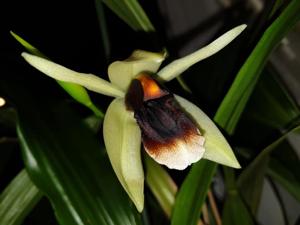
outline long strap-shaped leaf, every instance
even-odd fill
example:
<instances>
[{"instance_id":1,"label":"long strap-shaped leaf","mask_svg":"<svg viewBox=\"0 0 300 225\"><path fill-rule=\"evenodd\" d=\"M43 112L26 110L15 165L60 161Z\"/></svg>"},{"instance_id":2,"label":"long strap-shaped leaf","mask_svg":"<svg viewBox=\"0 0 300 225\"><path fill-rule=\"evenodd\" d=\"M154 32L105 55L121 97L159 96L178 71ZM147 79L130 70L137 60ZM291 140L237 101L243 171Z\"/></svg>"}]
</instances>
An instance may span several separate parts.
<instances>
[{"instance_id":1,"label":"long strap-shaped leaf","mask_svg":"<svg viewBox=\"0 0 300 225\"><path fill-rule=\"evenodd\" d=\"M271 52L281 39L292 27L296 23L300 16L300 0L293 0L277 19L274 21L264 34L261 39L240 71L235 81L232 85L225 97L214 118L215 122L217 123L229 133L232 133L238 121L248 99L252 92L261 70L268 57ZM194 218L199 218L201 209L215 170L217 166L216 163L200 161L193 166L182 186L180 189L175 202L174 211L172 218L172 225L196 225L198 221ZM197 204L194 204L195 199L198 199Z\"/></svg>"},{"instance_id":2,"label":"long strap-shaped leaf","mask_svg":"<svg viewBox=\"0 0 300 225\"><path fill-rule=\"evenodd\" d=\"M300 129L300 126L299 126L281 136L280 138L271 144L263 150L261 152L255 159L242 173L239 177L238 181L238 185L240 190L243 197L249 205L249 207L254 215L257 211L262 190L263 186L263 181L267 168L270 154L275 150L277 146L285 140L290 134L294 133L299 133ZM259 171L259 173L256 172Z\"/></svg>"},{"instance_id":3,"label":"long strap-shaped leaf","mask_svg":"<svg viewBox=\"0 0 300 225\"><path fill-rule=\"evenodd\" d=\"M33 184L25 170L22 170L10 183L6 188L0 195L0 224L7 225L17 225L22 224L23 220L26 216L40 199L42 195L35 185Z\"/></svg>"},{"instance_id":4,"label":"long strap-shaped leaf","mask_svg":"<svg viewBox=\"0 0 300 225\"><path fill-rule=\"evenodd\" d=\"M149 156L145 155L146 177L146 181L148 186L167 216L169 217L171 216L172 208L174 206L176 191L177 193L177 186L168 173L162 166L157 163L152 159Z\"/></svg>"},{"instance_id":5,"label":"long strap-shaped leaf","mask_svg":"<svg viewBox=\"0 0 300 225\"><path fill-rule=\"evenodd\" d=\"M197 224L199 220L200 212L212 179L217 167L216 166L217 164L210 161L205 160L201 160L194 165L189 173L180 189L175 201L175 205L172 214L172 219L171 224L175 225L179 224L184 225L184 224L189 225Z\"/></svg>"},{"instance_id":6,"label":"long strap-shaped leaf","mask_svg":"<svg viewBox=\"0 0 300 225\"><path fill-rule=\"evenodd\" d=\"M1 89L15 96L11 96L19 108L19 115L18 134L23 150L23 155L26 167L32 180L38 188L42 190L50 200L55 210L55 213L60 224L65 225L96 225L100 224L117 225L129 225L140 224L140 218L136 210L124 191L116 178L114 173L105 154L101 153L101 149L100 145L92 132L82 124L80 119L70 110L66 106L61 104L53 106L48 100L46 105L33 99L37 99L31 95L26 96L26 91L21 87L9 86L6 83ZM46 102L46 96L43 92L43 98ZM19 94L12 93L19 91Z\"/></svg>"},{"instance_id":7,"label":"long strap-shaped leaf","mask_svg":"<svg viewBox=\"0 0 300 225\"><path fill-rule=\"evenodd\" d=\"M154 28L147 16L146 14L140 5L137 0L102 0L107 6L133 29L138 31L153 32Z\"/></svg>"},{"instance_id":8,"label":"long strap-shaped leaf","mask_svg":"<svg viewBox=\"0 0 300 225\"><path fill-rule=\"evenodd\" d=\"M271 178L279 183L283 187L299 202L300 202L300 180L298 171L299 171L300 166L299 159L296 170L293 167L291 168L285 164L281 163L280 161L275 159L271 159L269 163L269 167L267 173Z\"/></svg>"},{"instance_id":9,"label":"long strap-shaped leaf","mask_svg":"<svg viewBox=\"0 0 300 225\"><path fill-rule=\"evenodd\" d=\"M215 119L219 125L226 129L229 134L233 134L238 121L253 90L259 78L261 72L271 52L278 44L281 40L300 18L300 0L292 0L290 3L277 19L269 26L246 61L240 70L231 87L221 104L215 116Z\"/></svg>"}]
</instances>

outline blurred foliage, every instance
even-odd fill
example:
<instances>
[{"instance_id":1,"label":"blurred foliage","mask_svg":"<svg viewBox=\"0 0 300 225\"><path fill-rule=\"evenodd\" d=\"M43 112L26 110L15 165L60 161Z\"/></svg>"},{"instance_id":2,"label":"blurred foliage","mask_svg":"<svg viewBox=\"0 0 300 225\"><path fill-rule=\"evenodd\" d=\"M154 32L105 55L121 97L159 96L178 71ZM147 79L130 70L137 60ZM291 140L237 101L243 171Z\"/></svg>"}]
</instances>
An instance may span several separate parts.
<instances>
[{"instance_id":1,"label":"blurred foliage","mask_svg":"<svg viewBox=\"0 0 300 225\"><path fill-rule=\"evenodd\" d=\"M42 195L35 185L33 185L26 171L22 170L6 188L0 196L0 223L8 225L15 225L22 224L23 220L36 204L40 199Z\"/></svg>"}]
</instances>

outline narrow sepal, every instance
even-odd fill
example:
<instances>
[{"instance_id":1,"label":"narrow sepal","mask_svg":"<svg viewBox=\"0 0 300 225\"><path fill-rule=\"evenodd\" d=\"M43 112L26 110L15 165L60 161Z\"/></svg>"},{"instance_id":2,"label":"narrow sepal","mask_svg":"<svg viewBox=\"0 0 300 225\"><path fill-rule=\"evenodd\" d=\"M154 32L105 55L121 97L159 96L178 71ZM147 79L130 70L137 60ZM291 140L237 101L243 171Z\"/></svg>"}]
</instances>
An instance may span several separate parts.
<instances>
[{"instance_id":1,"label":"narrow sepal","mask_svg":"<svg viewBox=\"0 0 300 225\"><path fill-rule=\"evenodd\" d=\"M230 146L220 131L211 119L201 110L195 105L183 98L179 96L175 96L180 105L186 110L186 112L190 114L197 123L203 133L205 140L204 146L205 150L203 158L225 165L236 168L240 168L240 165L235 156Z\"/></svg>"},{"instance_id":2,"label":"narrow sepal","mask_svg":"<svg viewBox=\"0 0 300 225\"><path fill-rule=\"evenodd\" d=\"M190 54L182 58L176 60L166 66L159 71L158 74L164 81L169 81L176 77L182 73L190 67L196 63L209 57L216 53L222 49L235 39L246 27L245 23L232 29L221 36L209 44L193 53Z\"/></svg>"},{"instance_id":3,"label":"narrow sepal","mask_svg":"<svg viewBox=\"0 0 300 225\"><path fill-rule=\"evenodd\" d=\"M104 119L103 130L105 144L110 161L117 176L120 182L134 203L138 211L141 212L144 206L144 175L141 158L141 132L133 116L133 112L126 110L123 97L113 100L113 101L108 108Z\"/></svg>"},{"instance_id":4,"label":"narrow sepal","mask_svg":"<svg viewBox=\"0 0 300 225\"><path fill-rule=\"evenodd\" d=\"M84 86L86 88L92 91L102 94L114 97L123 97L124 93L112 84L111 83L92 74L80 73L69 69L53 62L49 60L36 56L26 53L22 53L22 55L27 62L34 67L45 74L59 81L69 82Z\"/></svg>"},{"instance_id":5,"label":"narrow sepal","mask_svg":"<svg viewBox=\"0 0 300 225\"><path fill-rule=\"evenodd\" d=\"M102 112L99 110L97 108L92 101L86 89L80 85L73 83L66 82L62 81L58 81L59 85L72 97L77 101L82 104L91 109L95 114L96 115L100 117L102 116ZM35 47L21 37L15 33L11 31L10 30L11 35L30 53L37 56L47 59L49 58L46 56Z\"/></svg>"}]
</instances>

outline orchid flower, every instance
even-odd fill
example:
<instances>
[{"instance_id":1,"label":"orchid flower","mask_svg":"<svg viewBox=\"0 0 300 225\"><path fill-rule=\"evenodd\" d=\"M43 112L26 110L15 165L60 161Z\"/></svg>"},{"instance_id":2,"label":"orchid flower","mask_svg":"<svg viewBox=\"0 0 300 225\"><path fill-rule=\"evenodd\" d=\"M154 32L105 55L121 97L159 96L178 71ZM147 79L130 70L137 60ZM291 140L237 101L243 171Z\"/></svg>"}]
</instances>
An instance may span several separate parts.
<instances>
[{"instance_id":1,"label":"orchid flower","mask_svg":"<svg viewBox=\"0 0 300 225\"><path fill-rule=\"evenodd\" d=\"M158 71L159 67L165 58L164 54L135 50L127 60L113 62L108 69L109 82L94 75L76 72L43 58L26 53L21 53L26 61L41 72L57 80L79 84L92 91L115 98L109 106L106 112L103 125L103 132L106 149L113 168L120 182L134 203L138 211L142 212L144 203L144 175L141 157L141 143L149 155L157 162L170 168L181 170L203 158L225 165L236 168L241 168L231 148L222 134L209 117L194 104L164 88L160 81L170 81L194 64L218 52L233 40L245 29L247 25L241 25L229 31L208 45L187 56L176 60Z\"/></svg>"}]
</instances>

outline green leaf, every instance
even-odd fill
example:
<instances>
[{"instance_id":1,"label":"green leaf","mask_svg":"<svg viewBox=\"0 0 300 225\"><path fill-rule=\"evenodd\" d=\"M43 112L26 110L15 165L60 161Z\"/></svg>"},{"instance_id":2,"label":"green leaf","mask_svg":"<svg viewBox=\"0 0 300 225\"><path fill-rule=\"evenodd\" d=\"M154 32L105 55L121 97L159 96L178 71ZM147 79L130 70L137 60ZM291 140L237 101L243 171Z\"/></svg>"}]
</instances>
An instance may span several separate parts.
<instances>
[{"instance_id":1,"label":"green leaf","mask_svg":"<svg viewBox=\"0 0 300 225\"><path fill-rule=\"evenodd\" d=\"M237 184L235 176L234 170L230 168L223 167L225 177L225 181L227 192L225 203L223 208L222 219L223 224L228 225L236 225L241 224L242 220L244 224L249 225L254 224L251 213L250 212L246 205L243 201L237 188Z\"/></svg>"},{"instance_id":2,"label":"green leaf","mask_svg":"<svg viewBox=\"0 0 300 225\"><path fill-rule=\"evenodd\" d=\"M291 97L286 89L276 76L276 74L272 74L267 70L265 70L263 76L257 85L249 103L245 112L249 117L254 119L273 128L279 129L286 128L290 126L292 121L296 120L300 116L300 112L299 108L295 102Z\"/></svg>"},{"instance_id":3,"label":"green leaf","mask_svg":"<svg viewBox=\"0 0 300 225\"><path fill-rule=\"evenodd\" d=\"M25 98L24 93L18 97L19 117L18 134L22 145L24 161L32 180L46 195L50 200L54 208L58 221L63 225L109 224L113 225L122 224L140 224L140 217L116 178L108 159L101 149L100 145L93 133L90 129L83 125L82 121L71 111L65 105L52 103L43 98L47 105L33 101L34 97L30 95Z\"/></svg>"},{"instance_id":4,"label":"green leaf","mask_svg":"<svg viewBox=\"0 0 300 225\"><path fill-rule=\"evenodd\" d=\"M146 14L140 5L137 0L102 0L109 8L125 22L133 29L137 31L153 32L155 30L153 26L148 18Z\"/></svg>"},{"instance_id":5,"label":"green leaf","mask_svg":"<svg viewBox=\"0 0 300 225\"><path fill-rule=\"evenodd\" d=\"M151 191L168 217L170 217L175 201L175 196L177 191L177 187L176 185L170 176L164 168L147 155L145 154L146 176L146 181Z\"/></svg>"},{"instance_id":6,"label":"green leaf","mask_svg":"<svg viewBox=\"0 0 300 225\"><path fill-rule=\"evenodd\" d=\"M297 159L297 167L295 168L290 168L289 165L284 164L278 160L274 158L273 157L270 161L269 166L267 173L268 175L280 184L293 196L300 202L300 187L299 169L300 162L299 164L299 159L295 158L296 161Z\"/></svg>"},{"instance_id":7,"label":"green leaf","mask_svg":"<svg viewBox=\"0 0 300 225\"><path fill-rule=\"evenodd\" d=\"M233 133L241 114L243 111L247 101L252 92L267 58L273 49L287 32L290 30L300 17L300 0L293 0L283 12L271 25L266 31L241 69L238 74L234 82L227 93L214 118L215 122L224 129L227 133ZM192 192L188 188L204 182L208 188L217 165L212 163L213 164L204 165L201 172L203 176L199 175L199 171L197 170L198 164L202 163L202 161L198 161L192 168L179 191L175 204L174 211L178 211L181 217L175 215L172 219L172 224L189 225L198 223L194 219L190 221L189 218L194 218L198 217L208 189L202 189L200 193L196 188ZM183 201L187 204L186 206L179 208ZM191 204L195 199L199 199L195 205ZM194 180L187 178L189 177L195 177ZM211 177L210 177L205 174L211 174ZM181 221L182 223L176 222Z\"/></svg>"},{"instance_id":8,"label":"green leaf","mask_svg":"<svg viewBox=\"0 0 300 225\"><path fill-rule=\"evenodd\" d=\"M101 34L104 51L106 59L108 62L111 53L111 49L109 37L109 33L107 27L106 19L102 1L98 0L94 0L97 16L99 27L99 29Z\"/></svg>"},{"instance_id":9,"label":"green leaf","mask_svg":"<svg viewBox=\"0 0 300 225\"><path fill-rule=\"evenodd\" d=\"M77 84L57 80L58 84L72 97L77 101L82 104L89 108L93 111L95 115L99 117L103 117L104 116L102 112L94 105L89 96L88 93L85 88ZM11 30L11 35L29 52L34 55L47 59L49 58L46 56L35 47L25 40L13 32Z\"/></svg>"},{"instance_id":10,"label":"green leaf","mask_svg":"<svg viewBox=\"0 0 300 225\"><path fill-rule=\"evenodd\" d=\"M245 204L238 193L234 191L232 191L228 196L226 200L224 207L223 205L222 224L225 225L242 225L240 224L247 225L254 225L254 224L248 210L245 206Z\"/></svg>"},{"instance_id":11,"label":"green leaf","mask_svg":"<svg viewBox=\"0 0 300 225\"><path fill-rule=\"evenodd\" d=\"M22 224L23 220L40 199L42 196L42 194L32 182L29 177L26 171L22 170L10 183L0 195L0 224L7 225L18 225Z\"/></svg>"},{"instance_id":12,"label":"green leaf","mask_svg":"<svg viewBox=\"0 0 300 225\"><path fill-rule=\"evenodd\" d=\"M284 2L284 0L276 0L274 5L270 14L270 18L276 13L277 13L278 10L283 6Z\"/></svg>"},{"instance_id":13,"label":"green leaf","mask_svg":"<svg viewBox=\"0 0 300 225\"><path fill-rule=\"evenodd\" d=\"M229 91L223 100L215 118L219 125L226 129L228 133L232 134L248 100L259 78L261 72L269 56L272 51L286 34L296 23L300 17L300 0L292 0L289 4L276 20L269 26L246 61L238 73Z\"/></svg>"},{"instance_id":14,"label":"green leaf","mask_svg":"<svg viewBox=\"0 0 300 225\"><path fill-rule=\"evenodd\" d=\"M240 193L249 207L249 208L254 216L255 215L257 211L260 202L264 181L265 173L268 165L269 157L269 153L271 149L272 148L268 148L264 150L263 150L261 154L257 157L255 159L242 173L239 178L238 183Z\"/></svg>"},{"instance_id":15,"label":"green leaf","mask_svg":"<svg viewBox=\"0 0 300 225\"><path fill-rule=\"evenodd\" d=\"M238 185L240 192L244 199L247 203L254 216L257 211L261 197L262 190L263 186L264 177L265 177L268 165L270 154L290 135L295 132L299 132L300 126L298 126L290 131L283 135L278 139L263 150L261 152L241 174L238 180Z\"/></svg>"},{"instance_id":16,"label":"green leaf","mask_svg":"<svg viewBox=\"0 0 300 225\"><path fill-rule=\"evenodd\" d=\"M216 164L212 162L205 160L201 160L194 165L188 175L185 179L177 195L175 203L172 214L171 225L183 225L185 224L190 225L197 224L200 216L201 212L202 205L205 199L213 176L216 170Z\"/></svg>"}]
</instances>

